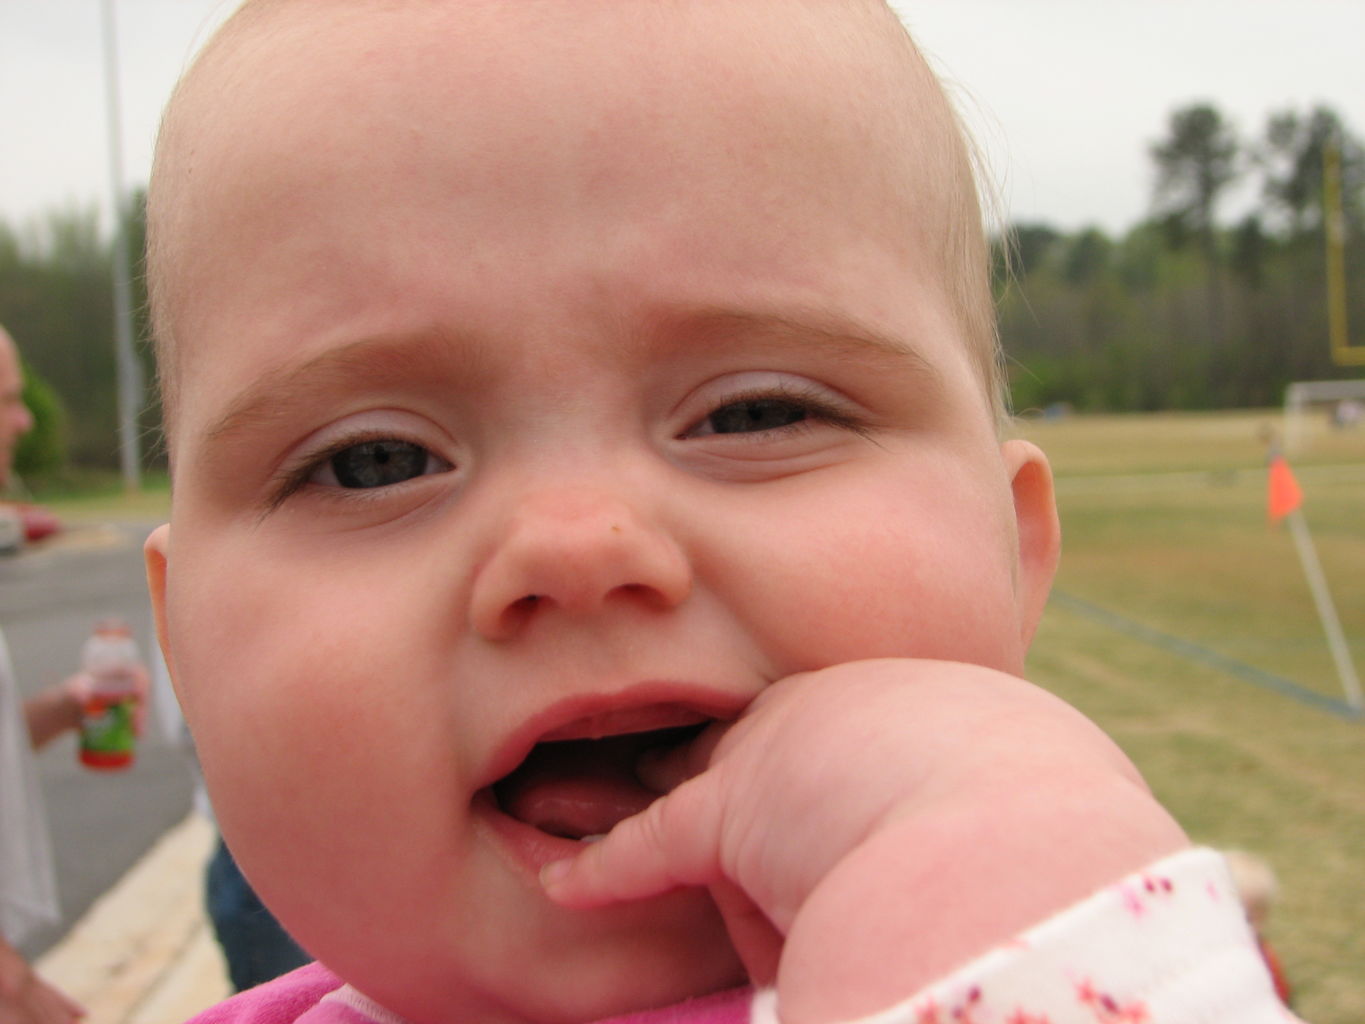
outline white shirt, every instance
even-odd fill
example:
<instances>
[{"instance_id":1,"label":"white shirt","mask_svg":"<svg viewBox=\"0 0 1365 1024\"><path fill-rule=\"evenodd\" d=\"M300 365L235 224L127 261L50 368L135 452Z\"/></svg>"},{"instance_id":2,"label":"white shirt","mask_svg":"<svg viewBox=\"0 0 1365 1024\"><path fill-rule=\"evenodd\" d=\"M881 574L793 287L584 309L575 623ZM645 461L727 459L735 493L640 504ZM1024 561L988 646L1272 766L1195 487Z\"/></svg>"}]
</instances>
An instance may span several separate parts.
<instances>
[{"instance_id":1,"label":"white shirt","mask_svg":"<svg viewBox=\"0 0 1365 1024\"><path fill-rule=\"evenodd\" d=\"M19 945L37 928L60 920L50 839L35 771L27 725L7 645L0 633L0 934L13 945Z\"/></svg>"}]
</instances>

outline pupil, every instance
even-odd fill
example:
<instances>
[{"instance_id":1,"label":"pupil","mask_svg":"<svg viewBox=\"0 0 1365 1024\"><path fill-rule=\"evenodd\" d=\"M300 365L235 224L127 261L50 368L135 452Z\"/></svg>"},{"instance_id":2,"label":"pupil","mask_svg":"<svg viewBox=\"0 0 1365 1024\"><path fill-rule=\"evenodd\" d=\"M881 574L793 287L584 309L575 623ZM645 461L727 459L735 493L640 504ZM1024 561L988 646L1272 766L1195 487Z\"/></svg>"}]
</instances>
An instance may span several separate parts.
<instances>
[{"instance_id":1,"label":"pupil","mask_svg":"<svg viewBox=\"0 0 1365 1024\"><path fill-rule=\"evenodd\" d=\"M709 418L712 429L719 434L748 432L774 429L800 422L806 418L806 410L788 402L770 399L760 399L749 401L737 402L723 407L712 413Z\"/></svg>"},{"instance_id":2,"label":"pupil","mask_svg":"<svg viewBox=\"0 0 1365 1024\"><path fill-rule=\"evenodd\" d=\"M417 444L394 441L371 441L352 446L332 456L331 465L339 485L348 488L369 488L386 486L406 481L422 474L426 468L427 452Z\"/></svg>"}]
</instances>

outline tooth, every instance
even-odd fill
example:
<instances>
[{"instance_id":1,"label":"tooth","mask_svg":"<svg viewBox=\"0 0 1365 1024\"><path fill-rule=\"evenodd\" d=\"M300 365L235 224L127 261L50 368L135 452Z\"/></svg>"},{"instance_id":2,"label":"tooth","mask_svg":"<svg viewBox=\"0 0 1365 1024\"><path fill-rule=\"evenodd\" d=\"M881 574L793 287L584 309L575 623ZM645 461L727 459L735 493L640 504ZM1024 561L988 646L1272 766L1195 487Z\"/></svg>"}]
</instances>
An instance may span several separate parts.
<instances>
[{"instance_id":1,"label":"tooth","mask_svg":"<svg viewBox=\"0 0 1365 1024\"><path fill-rule=\"evenodd\" d=\"M580 842L587 843L596 843L606 838L606 834L595 834L591 835L588 835L581 837Z\"/></svg>"}]
</instances>

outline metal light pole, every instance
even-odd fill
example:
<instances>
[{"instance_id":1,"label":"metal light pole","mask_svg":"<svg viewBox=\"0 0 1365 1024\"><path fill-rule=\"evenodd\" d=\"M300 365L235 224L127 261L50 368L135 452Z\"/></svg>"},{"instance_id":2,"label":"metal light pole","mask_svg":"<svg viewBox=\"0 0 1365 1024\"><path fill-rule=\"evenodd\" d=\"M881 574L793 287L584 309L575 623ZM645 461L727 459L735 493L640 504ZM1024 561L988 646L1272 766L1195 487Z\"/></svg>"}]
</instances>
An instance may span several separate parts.
<instances>
[{"instance_id":1,"label":"metal light pole","mask_svg":"<svg viewBox=\"0 0 1365 1024\"><path fill-rule=\"evenodd\" d=\"M125 491L134 492L140 489L140 440L138 434L138 417L142 403L143 390L141 368L133 348L131 277L126 217L124 209L125 197L121 132L121 111L116 37L113 0L102 0L102 16L110 176L115 220L113 274L120 458Z\"/></svg>"}]
</instances>

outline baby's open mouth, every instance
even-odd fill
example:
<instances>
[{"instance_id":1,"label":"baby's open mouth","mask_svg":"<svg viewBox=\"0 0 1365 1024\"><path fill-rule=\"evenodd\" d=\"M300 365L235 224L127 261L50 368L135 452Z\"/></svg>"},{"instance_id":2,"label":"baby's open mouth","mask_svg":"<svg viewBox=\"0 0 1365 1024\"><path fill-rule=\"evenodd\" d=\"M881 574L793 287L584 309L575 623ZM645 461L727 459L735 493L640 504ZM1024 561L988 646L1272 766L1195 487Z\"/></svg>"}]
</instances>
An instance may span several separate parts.
<instances>
[{"instance_id":1,"label":"baby's open mouth","mask_svg":"<svg viewBox=\"0 0 1365 1024\"><path fill-rule=\"evenodd\" d=\"M691 741L709 722L589 739L550 740L538 743L516 769L492 786L493 797L504 814L551 835L576 840L594 839L608 833L619 821L641 811L662 794L641 783L636 768L645 751L665 751Z\"/></svg>"}]
</instances>

